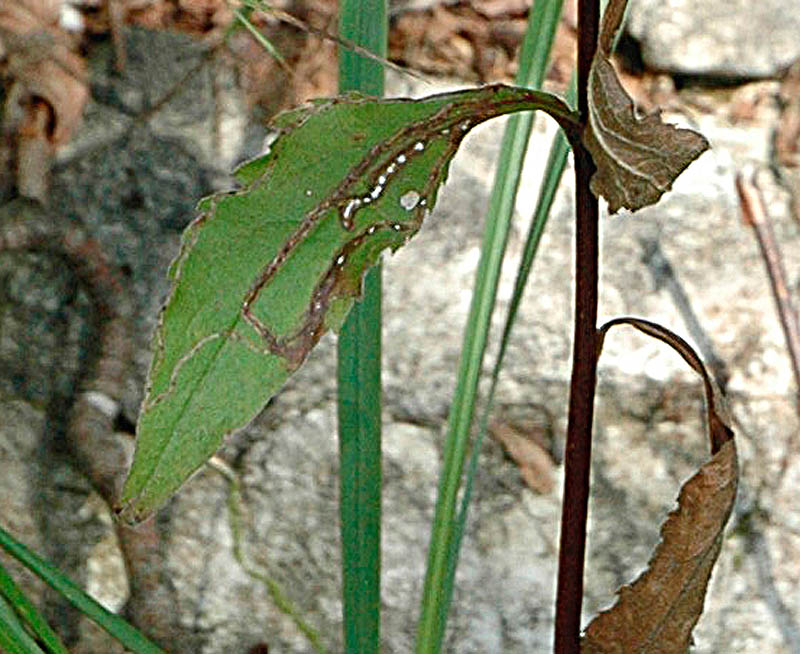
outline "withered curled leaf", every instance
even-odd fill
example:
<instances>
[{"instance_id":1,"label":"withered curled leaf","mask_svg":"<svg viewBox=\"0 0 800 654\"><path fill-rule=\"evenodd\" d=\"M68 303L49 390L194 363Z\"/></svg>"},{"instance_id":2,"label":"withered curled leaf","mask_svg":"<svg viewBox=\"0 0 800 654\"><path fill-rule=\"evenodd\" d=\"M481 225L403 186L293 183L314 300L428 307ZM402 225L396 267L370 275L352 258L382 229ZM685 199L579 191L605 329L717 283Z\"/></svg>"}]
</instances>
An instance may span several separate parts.
<instances>
[{"instance_id":1,"label":"withered curled leaf","mask_svg":"<svg viewBox=\"0 0 800 654\"><path fill-rule=\"evenodd\" d=\"M701 615L710 574L721 549L723 530L731 511L736 494L737 474L736 448L733 441L729 441L682 487L678 500L679 508L670 515L661 530L661 540L645 572L629 586L623 586L619 591L618 601L612 609L601 614L592 621L583 637L581 651L585 654L624 652L671 653L686 652L690 643L692 630Z\"/></svg>"},{"instance_id":2,"label":"withered curled leaf","mask_svg":"<svg viewBox=\"0 0 800 654\"><path fill-rule=\"evenodd\" d=\"M685 168L709 147L707 140L696 132L664 123L658 112L641 117L637 116L632 99L624 89L610 61L612 45L623 18L627 0L611 0L605 12L601 29L599 46L592 64L589 80L589 120L583 135L584 144L591 154L597 169L591 180L591 188L595 195L604 197L608 201L610 213L615 213L621 208L636 210L655 203Z\"/></svg>"},{"instance_id":3,"label":"withered curled leaf","mask_svg":"<svg viewBox=\"0 0 800 654\"><path fill-rule=\"evenodd\" d=\"M678 508L669 515L661 530L661 539L644 573L629 586L623 586L618 592L618 601L611 609L600 614L589 625L580 644L583 654L605 654L629 652L670 654L685 653L690 645L692 631L702 612L710 575L721 549L724 529L734 504L738 480L737 453L721 396L698 356L684 340L659 325L636 318L620 318L606 324L600 331L600 348L607 329L617 324L628 324L669 344L702 376L705 385L709 434L713 456L683 485L678 498Z\"/></svg>"}]
</instances>

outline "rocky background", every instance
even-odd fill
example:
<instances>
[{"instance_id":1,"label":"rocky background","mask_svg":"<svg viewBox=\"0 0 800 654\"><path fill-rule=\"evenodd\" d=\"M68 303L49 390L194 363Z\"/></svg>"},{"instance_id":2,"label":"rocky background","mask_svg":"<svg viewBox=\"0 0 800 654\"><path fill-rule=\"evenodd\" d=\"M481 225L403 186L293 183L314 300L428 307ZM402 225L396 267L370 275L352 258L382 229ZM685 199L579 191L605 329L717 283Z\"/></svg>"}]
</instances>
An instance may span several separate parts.
<instances>
[{"instance_id":1,"label":"rocky background","mask_svg":"<svg viewBox=\"0 0 800 654\"><path fill-rule=\"evenodd\" d=\"M603 219L601 318L630 313L660 321L693 342L727 385L741 459L740 493L695 637L694 652L800 652L800 515L794 502L800 478L798 392L761 255L751 228L743 222L734 183L737 173L756 178L777 236L794 298L800 281L800 225L791 198L798 193L800 86L789 66L800 57L800 13L794 0L689 2L633 0L619 62L627 85L643 109L662 108L671 120L699 129L713 144L655 208ZM241 32L222 42L230 17L221 3L192 0L65 4L60 15L79 36L91 92L79 126L58 151L50 193L51 208L83 223L125 274L134 302L135 363L128 381L120 430L130 430L136 419L156 313L167 291L164 273L199 197L229 185L227 170L262 147L265 118L277 109L335 89L335 44L323 37L264 17L262 27L288 57L289 76ZM271 597L264 577L278 583L331 652L341 651L339 587L334 337L328 337L256 421L225 446L219 455L241 484L242 530L236 537L228 502L231 485L211 466L193 478L159 517L167 568L178 599L173 609L181 636L170 652L246 652L260 644L279 654L313 652L311 642ZM493 439L485 444L445 649L460 653L528 653L550 649L571 330L572 180L568 170L543 241L503 373L493 423ZM412 244L385 260L383 636L386 654L412 651L444 431L502 124L499 119L476 130L456 158L438 206ZM88 298L61 261L40 254L0 254L0 525L56 563L112 610L124 606L129 590L108 510L66 455L62 437L80 363L91 343ZM621 330L610 335L601 359L585 607L587 619L612 602L614 589L641 571L681 484L706 457L700 383L667 348ZM421 95L483 81L511 80L529 2L525 0L399 1L392 4L391 59L425 78L390 72L387 93ZM530 145L497 321L501 325L554 126L541 118ZM23 571L19 578L80 652L111 652L112 646ZM558 91L569 77L575 29L574 7L566 6L548 84ZM319 31L336 28L333 3L312 0L280 5ZM500 442L510 434L529 439L541 453L527 484ZM245 559L237 558L233 540L240 537Z\"/></svg>"}]
</instances>

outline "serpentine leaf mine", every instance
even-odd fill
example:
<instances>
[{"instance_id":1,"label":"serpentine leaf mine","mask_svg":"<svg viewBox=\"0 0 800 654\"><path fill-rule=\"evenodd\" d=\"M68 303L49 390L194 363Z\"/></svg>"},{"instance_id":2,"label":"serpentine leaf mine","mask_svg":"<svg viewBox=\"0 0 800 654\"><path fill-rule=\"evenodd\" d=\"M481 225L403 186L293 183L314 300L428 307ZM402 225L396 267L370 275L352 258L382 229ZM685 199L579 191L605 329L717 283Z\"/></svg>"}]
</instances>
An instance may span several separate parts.
<instances>
[{"instance_id":1,"label":"serpentine leaf mine","mask_svg":"<svg viewBox=\"0 0 800 654\"><path fill-rule=\"evenodd\" d=\"M201 200L198 217L185 231L180 252L169 270L173 288L159 320L154 340L154 353L137 429L136 453L118 511L129 523L145 519L218 449L226 436L250 422L301 363L326 330L339 328L360 291L364 274L386 248L393 251L408 241L419 229L447 175L448 166L466 133L478 123L503 113L544 109L575 139L577 118L561 100L548 94L502 86L486 87L414 100L374 100L355 95L316 101L278 116L271 125L278 135L267 154L242 166L234 174L240 188Z\"/></svg>"}]
</instances>

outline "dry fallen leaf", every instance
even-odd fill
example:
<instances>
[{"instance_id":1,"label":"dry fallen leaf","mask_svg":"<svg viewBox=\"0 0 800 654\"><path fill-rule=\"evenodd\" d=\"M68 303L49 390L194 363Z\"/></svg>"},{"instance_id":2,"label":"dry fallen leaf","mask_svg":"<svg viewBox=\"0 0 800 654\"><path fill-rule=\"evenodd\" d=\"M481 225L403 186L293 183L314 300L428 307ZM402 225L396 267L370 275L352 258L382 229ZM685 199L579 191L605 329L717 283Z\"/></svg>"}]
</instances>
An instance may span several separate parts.
<instances>
[{"instance_id":1,"label":"dry fallen leaf","mask_svg":"<svg viewBox=\"0 0 800 654\"><path fill-rule=\"evenodd\" d=\"M500 443L519 468L521 476L530 489L539 494L547 494L553 489L554 483L553 474L555 466L552 457L543 446L530 437L525 436L509 424L498 422L491 425L489 431L492 437Z\"/></svg>"},{"instance_id":2,"label":"dry fallen leaf","mask_svg":"<svg viewBox=\"0 0 800 654\"><path fill-rule=\"evenodd\" d=\"M526 19L515 14L505 14L505 21L499 14L490 19L483 13L483 6L460 3L455 5L437 5L425 11L406 12L397 16L389 35L389 58L417 70L442 75L454 75L463 79L499 80L512 78L514 53L523 39ZM492 10L503 9L499 3Z\"/></svg>"},{"instance_id":3,"label":"dry fallen leaf","mask_svg":"<svg viewBox=\"0 0 800 654\"><path fill-rule=\"evenodd\" d=\"M658 112L641 117L637 116L632 100L622 86L610 60L613 42L622 22L628 0L611 0L604 14L598 50L593 61L589 79L589 122L583 134L584 144L591 154L597 169L591 180L591 188L595 195L604 197L608 201L610 213L616 213L621 207L636 210L654 203L667 191L680 173L709 146L705 138L692 130L677 128L662 121Z\"/></svg>"},{"instance_id":4,"label":"dry fallen leaf","mask_svg":"<svg viewBox=\"0 0 800 654\"><path fill-rule=\"evenodd\" d=\"M738 479L737 454L723 399L696 353L683 339L657 324L634 318L621 318L609 322L600 330L598 354L607 330L617 324L628 324L669 344L703 377L706 394L708 427L713 457L683 485L678 498L678 508L669 515L661 530L661 539L644 573L629 586L623 586L618 592L618 600L614 607L602 613L591 622L582 640L581 649L583 654L640 653L678 654L687 652L692 632L701 614L712 569L721 549L724 529L735 501Z\"/></svg>"},{"instance_id":5,"label":"dry fallen leaf","mask_svg":"<svg viewBox=\"0 0 800 654\"><path fill-rule=\"evenodd\" d=\"M60 1L48 0L24 0L17 2L0 2L0 39L7 58L7 74L20 86L13 95L24 102L37 97L48 104L53 115L52 126L49 137L53 146L66 143L80 122L84 106L89 97L85 62L71 50L68 38L58 27Z\"/></svg>"}]
</instances>

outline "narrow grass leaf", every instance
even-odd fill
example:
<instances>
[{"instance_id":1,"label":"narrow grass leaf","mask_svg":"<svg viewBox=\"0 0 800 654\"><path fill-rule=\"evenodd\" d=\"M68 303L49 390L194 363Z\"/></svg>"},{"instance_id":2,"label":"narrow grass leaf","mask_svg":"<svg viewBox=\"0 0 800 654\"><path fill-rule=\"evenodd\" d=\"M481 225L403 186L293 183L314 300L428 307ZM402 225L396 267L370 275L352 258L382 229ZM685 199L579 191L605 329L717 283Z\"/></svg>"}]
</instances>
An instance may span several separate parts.
<instances>
[{"instance_id":1,"label":"narrow grass leaf","mask_svg":"<svg viewBox=\"0 0 800 654\"><path fill-rule=\"evenodd\" d=\"M4 597L0 595L0 652L7 654L45 654L25 628L15 611L15 607Z\"/></svg>"},{"instance_id":2,"label":"narrow grass leaf","mask_svg":"<svg viewBox=\"0 0 800 654\"><path fill-rule=\"evenodd\" d=\"M38 556L16 540L7 532L0 527L0 548L24 565L67 600L72 605L125 646L129 650L135 654L164 654L163 650L155 645L126 621L106 609L87 594L52 564Z\"/></svg>"},{"instance_id":3,"label":"narrow grass leaf","mask_svg":"<svg viewBox=\"0 0 800 654\"><path fill-rule=\"evenodd\" d=\"M492 372L489 388L479 422L478 430L472 450L465 478L464 489L455 528L454 553L451 559L453 566L448 571L444 595L449 601L452 597L456 565L464 532L482 445L487 433L498 382L511 334L536 253L549 216L556 192L565 168L570 148L568 141L562 132L558 132L554 137L545 167L537 201L527 235L522 258L518 269L496 360ZM575 77L573 76L567 102L574 103L576 94Z\"/></svg>"},{"instance_id":4,"label":"narrow grass leaf","mask_svg":"<svg viewBox=\"0 0 800 654\"><path fill-rule=\"evenodd\" d=\"M377 654L380 650L381 497L382 491L381 434L381 353L382 307L381 268L380 262L365 275L362 300L354 305L340 332L337 347L337 379L340 485L339 511L342 546L343 620L345 652L349 654ZM340 34L342 38L381 57L386 55L388 22L386 0L343 0L340 7ZM384 71L381 63L341 46L339 52L339 92L355 91L378 97L384 94Z\"/></svg>"},{"instance_id":5,"label":"narrow grass leaf","mask_svg":"<svg viewBox=\"0 0 800 654\"><path fill-rule=\"evenodd\" d=\"M463 527L454 520L456 504L474 411L480 374L503 260L521 171L534 117L532 113L510 117L501 144L501 153L489 206L488 217L470 310L463 341L456 388L450 412L447 439L429 550L417 644L417 653L440 652L453 590L454 578ZM539 89L544 78L552 44L562 9L562 0L536 2L530 13L528 27L521 51L517 84Z\"/></svg>"},{"instance_id":6,"label":"narrow grass leaf","mask_svg":"<svg viewBox=\"0 0 800 654\"><path fill-rule=\"evenodd\" d=\"M67 650L57 635L52 629L44 617L17 585L6 569L0 565L0 595L5 598L22 621L27 624L31 631L48 650L54 654L67 654Z\"/></svg>"},{"instance_id":7,"label":"narrow grass leaf","mask_svg":"<svg viewBox=\"0 0 800 654\"><path fill-rule=\"evenodd\" d=\"M240 9L234 8L232 13L236 19L271 56L277 61L284 71L291 75L292 72L285 59L275 47L251 22L248 15Z\"/></svg>"}]
</instances>

